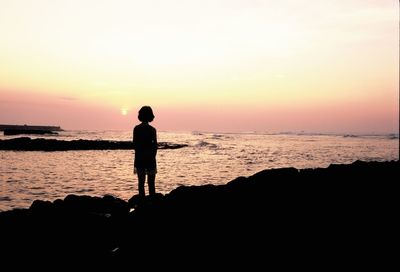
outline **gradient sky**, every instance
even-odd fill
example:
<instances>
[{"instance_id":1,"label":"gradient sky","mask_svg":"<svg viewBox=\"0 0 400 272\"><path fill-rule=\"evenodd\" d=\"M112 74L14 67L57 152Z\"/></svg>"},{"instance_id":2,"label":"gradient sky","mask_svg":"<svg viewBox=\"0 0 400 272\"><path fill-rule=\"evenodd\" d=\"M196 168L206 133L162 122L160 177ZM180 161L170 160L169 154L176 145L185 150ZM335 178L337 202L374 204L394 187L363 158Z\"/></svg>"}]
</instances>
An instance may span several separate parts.
<instances>
[{"instance_id":1,"label":"gradient sky","mask_svg":"<svg viewBox=\"0 0 400 272\"><path fill-rule=\"evenodd\" d=\"M384 133L399 132L399 2L395 0L258 0L154 0L150 1L118 0L0 0L0 123L7 124L59 125L66 129L131 129L137 122L137 111L143 105L151 105L156 115L154 125L160 130L201 131L263 131L272 132L289 131L359 133Z\"/></svg>"}]
</instances>

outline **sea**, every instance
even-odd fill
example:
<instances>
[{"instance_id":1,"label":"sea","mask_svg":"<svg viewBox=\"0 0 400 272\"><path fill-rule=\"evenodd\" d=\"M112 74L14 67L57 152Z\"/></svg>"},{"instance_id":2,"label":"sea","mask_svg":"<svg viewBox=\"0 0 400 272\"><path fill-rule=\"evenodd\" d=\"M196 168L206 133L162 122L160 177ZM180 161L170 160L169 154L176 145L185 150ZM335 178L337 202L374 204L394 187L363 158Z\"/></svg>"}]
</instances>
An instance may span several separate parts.
<instances>
[{"instance_id":1,"label":"sea","mask_svg":"<svg viewBox=\"0 0 400 272\"><path fill-rule=\"evenodd\" d=\"M324 168L332 164L348 164L357 160L378 161L399 160L399 134L377 135L315 134L309 133L217 133L191 132L176 132L158 131L158 141L176 144L185 144L189 146L178 149L158 149L157 161L156 192L166 194L181 185L188 186L210 184L224 184L240 176L250 176L261 170L286 167L305 168ZM65 198L69 194L97 196L111 195L127 200L137 193L137 178L133 172L133 150L91 150L89 151L0 151L0 211L18 208L29 208L33 201L38 199L52 201ZM64 140L78 140L76 139L127 141L132 139L132 131L97 131L65 130L56 135L38 136L31 135L28 137ZM18 137L0 135L0 140Z\"/></svg>"}]
</instances>

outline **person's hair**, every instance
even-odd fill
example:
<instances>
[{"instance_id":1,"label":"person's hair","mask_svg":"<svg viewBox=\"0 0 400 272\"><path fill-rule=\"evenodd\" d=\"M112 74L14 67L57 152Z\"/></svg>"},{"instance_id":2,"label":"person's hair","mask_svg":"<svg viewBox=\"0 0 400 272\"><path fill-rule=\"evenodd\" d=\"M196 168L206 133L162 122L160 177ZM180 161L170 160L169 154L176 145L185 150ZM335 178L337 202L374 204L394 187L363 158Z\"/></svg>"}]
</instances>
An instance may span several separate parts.
<instances>
[{"instance_id":1,"label":"person's hair","mask_svg":"<svg viewBox=\"0 0 400 272\"><path fill-rule=\"evenodd\" d=\"M154 115L151 107L149 106L144 106L139 110L138 119L142 122L151 122L153 121L155 116Z\"/></svg>"}]
</instances>

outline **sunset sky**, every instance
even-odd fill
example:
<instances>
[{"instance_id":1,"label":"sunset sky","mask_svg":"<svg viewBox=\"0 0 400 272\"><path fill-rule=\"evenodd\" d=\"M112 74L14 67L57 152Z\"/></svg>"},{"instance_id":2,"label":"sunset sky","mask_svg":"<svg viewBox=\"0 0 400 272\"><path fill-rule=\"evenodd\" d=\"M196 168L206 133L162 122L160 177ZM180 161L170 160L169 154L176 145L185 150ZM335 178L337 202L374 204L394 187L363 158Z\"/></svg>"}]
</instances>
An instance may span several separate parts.
<instances>
[{"instance_id":1,"label":"sunset sky","mask_svg":"<svg viewBox=\"0 0 400 272\"><path fill-rule=\"evenodd\" d=\"M66 129L131 129L137 122L137 111L143 104L152 106L156 116L154 124L159 130L238 132L249 131L271 132L290 131L354 133L386 133L399 132L399 2L395 0L203 0L145 0L0 0L0 124L59 125Z\"/></svg>"}]
</instances>

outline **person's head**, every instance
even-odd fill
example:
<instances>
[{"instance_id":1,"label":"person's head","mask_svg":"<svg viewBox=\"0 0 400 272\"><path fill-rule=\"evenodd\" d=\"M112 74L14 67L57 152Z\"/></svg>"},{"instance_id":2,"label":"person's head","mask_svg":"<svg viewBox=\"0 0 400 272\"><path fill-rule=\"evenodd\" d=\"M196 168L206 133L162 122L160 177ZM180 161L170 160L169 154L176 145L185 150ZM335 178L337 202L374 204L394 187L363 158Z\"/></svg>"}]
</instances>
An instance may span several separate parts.
<instances>
[{"instance_id":1,"label":"person's head","mask_svg":"<svg viewBox=\"0 0 400 272\"><path fill-rule=\"evenodd\" d=\"M154 115L151 107L149 106L144 106L139 110L138 119L142 122L151 122L153 121L155 116Z\"/></svg>"}]
</instances>

